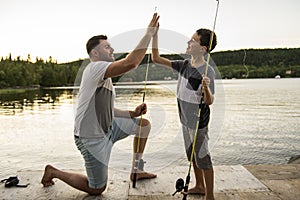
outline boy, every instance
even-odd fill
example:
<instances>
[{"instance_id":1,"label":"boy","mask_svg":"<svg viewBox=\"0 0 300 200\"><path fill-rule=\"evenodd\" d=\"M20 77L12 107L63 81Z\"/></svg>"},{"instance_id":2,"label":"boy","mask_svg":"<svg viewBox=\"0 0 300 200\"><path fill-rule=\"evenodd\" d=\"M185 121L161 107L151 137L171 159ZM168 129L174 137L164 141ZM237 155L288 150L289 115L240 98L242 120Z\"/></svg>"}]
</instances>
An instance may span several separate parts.
<instances>
[{"instance_id":1,"label":"boy","mask_svg":"<svg viewBox=\"0 0 300 200\"><path fill-rule=\"evenodd\" d=\"M214 196L213 192L214 188L214 173L210 155L208 149L208 126L210 115L210 110L209 106L214 102L214 81L215 73L212 67L208 66L206 75L206 70L207 64L204 57L207 53L214 49L216 45L216 34L213 35L213 41L210 50L209 47L210 39L212 31L205 29L198 29L193 35L190 41L188 41L188 47L186 51L187 54L191 55L191 60L171 61L165 58L160 57L158 49L158 37L157 33L153 35L152 54L152 58L153 62L173 69L179 72L177 91L177 97L179 113L181 122L187 156L189 161L191 154L193 141L197 120L199 120L199 124L193 162L193 166L196 180L196 185L187 192L190 194L196 194L205 195L205 200L213 200ZM198 108L201 107L200 119L198 119Z\"/></svg>"}]
</instances>

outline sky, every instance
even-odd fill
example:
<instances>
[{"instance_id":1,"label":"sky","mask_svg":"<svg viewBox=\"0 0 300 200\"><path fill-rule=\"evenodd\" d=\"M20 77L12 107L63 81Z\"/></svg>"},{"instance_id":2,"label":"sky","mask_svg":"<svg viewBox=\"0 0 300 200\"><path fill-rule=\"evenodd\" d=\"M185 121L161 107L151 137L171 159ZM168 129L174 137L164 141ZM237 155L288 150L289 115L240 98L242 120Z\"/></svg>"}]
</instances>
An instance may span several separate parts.
<instances>
[{"instance_id":1,"label":"sky","mask_svg":"<svg viewBox=\"0 0 300 200\"><path fill-rule=\"evenodd\" d=\"M133 49L145 31L155 9L160 16L160 34L165 36L160 37L159 42L164 42L168 40L168 44L179 44L176 49L166 46L164 52L171 52L184 53L187 41L198 28L205 28L212 29L217 5L217 0L105 0L0 0L0 57L6 57L11 53L13 59L19 56L23 59L27 59L27 55L30 54L32 61L37 57L47 60L50 56L59 63L68 62L88 57L85 47L87 40L94 35L105 34L111 42L116 52L129 51ZM218 39L218 45L213 52L253 48L291 48L300 47L300 28L298 20L300 19L300 0L219 0L219 9L215 29Z\"/></svg>"}]
</instances>

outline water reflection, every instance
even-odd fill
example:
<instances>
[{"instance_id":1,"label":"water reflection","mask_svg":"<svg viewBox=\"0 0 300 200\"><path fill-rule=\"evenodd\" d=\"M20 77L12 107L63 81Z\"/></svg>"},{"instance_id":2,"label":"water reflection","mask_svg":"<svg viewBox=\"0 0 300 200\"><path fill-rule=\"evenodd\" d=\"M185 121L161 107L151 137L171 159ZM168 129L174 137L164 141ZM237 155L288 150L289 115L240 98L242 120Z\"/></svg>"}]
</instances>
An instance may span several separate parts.
<instances>
[{"instance_id":1,"label":"water reflection","mask_svg":"<svg viewBox=\"0 0 300 200\"><path fill-rule=\"evenodd\" d=\"M65 88L60 88L38 89L22 89L0 90L0 115L13 115L21 113L25 110L41 110L54 109L63 103L67 100L71 103L76 96L78 92L78 88ZM145 92L143 85L123 86L116 86L116 99L119 100L128 99L128 94L132 100L141 100L144 92ZM158 96L163 97L174 97L174 93L167 91L161 87L153 85L154 86L148 86L146 92L148 98Z\"/></svg>"},{"instance_id":2,"label":"water reflection","mask_svg":"<svg viewBox=\"0 0 300 200\"><path fill-rule=\"evenodd\" d=\"M72 99L72 89L63 89L65 90L57 89L35 89L21 90L15 89L17 90L10 90L0 93L0 115L14 115L18 113L22 113L25 109L34 110L38 110L55 109L55 106L61 105L64 100L68 99Z\"/></svg>"}]
</instances>

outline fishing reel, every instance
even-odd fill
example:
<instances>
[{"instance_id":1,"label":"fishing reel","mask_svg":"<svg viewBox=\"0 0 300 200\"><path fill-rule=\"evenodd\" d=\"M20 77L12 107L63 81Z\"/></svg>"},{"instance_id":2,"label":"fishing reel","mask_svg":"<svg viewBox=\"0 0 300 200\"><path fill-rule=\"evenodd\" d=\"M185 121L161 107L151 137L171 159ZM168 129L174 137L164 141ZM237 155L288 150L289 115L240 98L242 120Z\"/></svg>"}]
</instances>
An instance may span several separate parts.
<instances>
[{"instance_id":1,"label":"fishing reel","mask_svg":"<svg viewBox=\"0 0 300 200\"><path fill-rule=\"evenodd\" d=\"M182 178L178 178L180 179L177 179L175 186L176 190L172 195L173 197L177 192L181 192L184 188L184 180Z\"/></svg>"},{"instance_id":2,"label":"fishing reel","mask_svg":"<svg viewBox=\"0 0 300 200\"><path fill-rule=\"evenodd\" d=\"M187 175L185 183L183 182L185 181L181 178L179 178L176 182L175 186L176 190L172 195L173 197L177 192L181 192L183 195L183 200L186 200L187 198L188 192L188 188L190 181L190 173L187 174L189 175Z\"/></svg>"}]
</instances>

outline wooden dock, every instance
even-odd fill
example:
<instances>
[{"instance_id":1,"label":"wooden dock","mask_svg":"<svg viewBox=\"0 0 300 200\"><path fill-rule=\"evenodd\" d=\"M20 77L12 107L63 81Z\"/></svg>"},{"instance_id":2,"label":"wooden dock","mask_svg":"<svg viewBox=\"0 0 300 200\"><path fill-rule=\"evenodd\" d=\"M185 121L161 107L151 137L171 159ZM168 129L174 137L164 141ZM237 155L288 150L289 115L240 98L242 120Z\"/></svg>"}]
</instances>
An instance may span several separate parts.
<instances>
[{"instance_id":1,"label":"wooden dock","mask_svg":"<svg viewBox=\"0 0 300 200\"><path fill-rule=\"evenodd\" d=\"M174 197L172 194L175 190L175 183L178 178L185 178L188 167L179 167L169 168L155 172L159 176L155 179L138 181L136 187L132 189L132 184L129 180L129 174L113 170L109 170L109 179L106 191L102 195L96 196L91 196L85 193L72 188L59 180L55 179L55 185L46 188L42 187L40 181L44 171L19 171L17 174L20 180L20 184L31 184L26 188L20 188L16 187L10 188L5 188L3 183L0 186L0 199L9 199L13 200L20 199L24 200L29 199L73 199L96 200L129 200L146 199L150 200L173 199L182 199L182 195L177 193ZM215 166L215 195L216 199L227 200L236 200L240 199L245 200L255 199L274 200L300 200L300 164L288 164L286 165L255 165L243 166L239 165L229 166ZM204 199L202 196L194 195L189 195L187 199ZM192 176L190 186L194 186L194 176ZM84 170L74 170L79 172L84 173Z\"/></svg>"}]
</instances>

